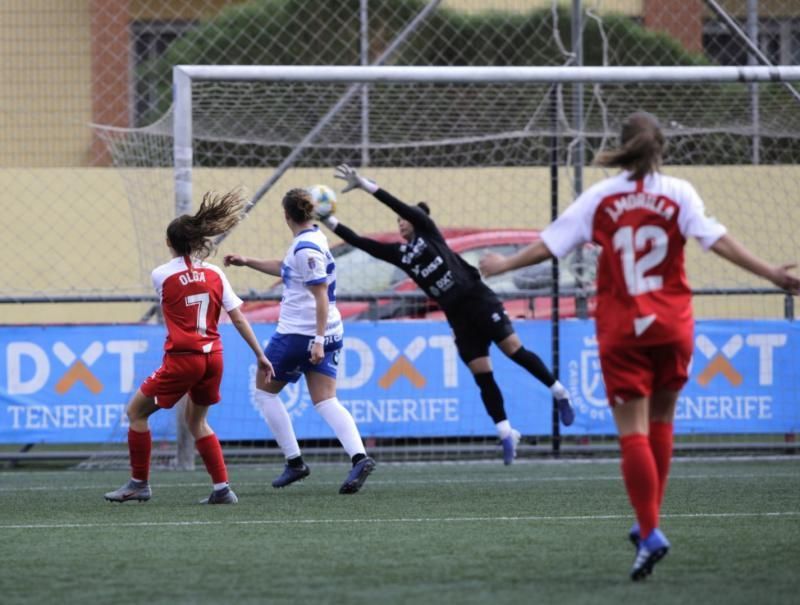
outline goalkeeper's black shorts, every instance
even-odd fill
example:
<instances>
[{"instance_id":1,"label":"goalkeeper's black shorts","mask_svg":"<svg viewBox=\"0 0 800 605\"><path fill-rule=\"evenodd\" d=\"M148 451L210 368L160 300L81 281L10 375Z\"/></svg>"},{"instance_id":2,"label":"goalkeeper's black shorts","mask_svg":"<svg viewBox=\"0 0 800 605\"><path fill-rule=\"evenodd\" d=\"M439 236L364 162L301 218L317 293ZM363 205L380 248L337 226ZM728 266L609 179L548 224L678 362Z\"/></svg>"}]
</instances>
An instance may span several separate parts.
<instances>
[{"instance_id":1,"label":"goalkeeper's black shorts","mask_svg":"<svg viewBox=\"0 0 800 605\"><path fill-rule=\"evenodd\" d=\"M464 297L455 308L448 309L446 315L455 337L455 342L459 355L464 362L468 363L475 359L489 355L489 348L492 342L498 343L514 333L514 329L501 301L492 291L475 296Z\"/></svg>"}]
</instances>

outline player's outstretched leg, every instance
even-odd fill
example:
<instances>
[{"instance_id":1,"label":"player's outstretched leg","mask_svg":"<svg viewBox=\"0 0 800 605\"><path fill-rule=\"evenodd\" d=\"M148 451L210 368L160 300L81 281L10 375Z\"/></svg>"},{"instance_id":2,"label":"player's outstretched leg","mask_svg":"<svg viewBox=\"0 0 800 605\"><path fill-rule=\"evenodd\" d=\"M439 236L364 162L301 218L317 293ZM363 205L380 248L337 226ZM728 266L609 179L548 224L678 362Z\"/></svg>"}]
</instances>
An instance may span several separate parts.
<instances>
[{"instance_id":1,"label":"player's outstretched leg","mask_svg":"<svg viewBox=\"0 0 800 605\"><path fill-rule=\"evenodd\" d=\"M288 460L282 473L276 479L272 481L273 488L283 488L295 482L302 480L310 475L310 468L303 461L301 457Z\"/></svg>"},{"instance_id":2,"label":"player's outstretched leg","mask_svg":"<svg viewBox=\"0 0 800 605\"><path fill-rule=\"evenodd\" d=\"M201 504L234 504L238 503L238 498L233 490L228 485L219 489L211 491L213 492L208 497L198 502Z\"/></svg>"},{"instance_id":3,"label":"player's outstretched leg","mask_svg":"<svg viewBox=\"0 0 800 605\"><path fill-rule=\"evenodd\" d=\"M517 455L517 447L521 439L521 435L519 431L513 428L508 435L501 439L501 443L503 451L503 461L506 466L512 464Z\"/></svg>"},{"instance_id":4,"label":"player's outstretched leg","mask_svg":"<svg viewBox=\"0 0 800 605\"><path fill-rule=\"evenodd\" d=\"M123 502L135 500L141 502L146 502L151 498L152 494L151 488L148 481L137 481L131 478L126 484L119 488L104 495L105 499L110 502Z\"/></svg>"},{"instance_id":5,"label":"player's outstretched leg","mask_svg":"<svg viewBox=\"0 0 800 605\"><path fill-rule=\"evenodd\" d=\"M370 474L374 471L376 464L374 460L370 457L366 456L355 462L346 479L340 488L339 494L354 494L359 491Z\"/></svg>"},{"instance_id":6,"label":"player's outstretched leg","mask_svg":"<svg viewBox=\"0 0 800 605\"><path fill-rule=\"evenodd\" d=\"M671 544L660 530L656 527L647 538L641 540L639 544L636 557L630 573L631 579L635 581L642 580L652 573L654 565L663 558L668 552Z\"/></svg>"}]
</instances>

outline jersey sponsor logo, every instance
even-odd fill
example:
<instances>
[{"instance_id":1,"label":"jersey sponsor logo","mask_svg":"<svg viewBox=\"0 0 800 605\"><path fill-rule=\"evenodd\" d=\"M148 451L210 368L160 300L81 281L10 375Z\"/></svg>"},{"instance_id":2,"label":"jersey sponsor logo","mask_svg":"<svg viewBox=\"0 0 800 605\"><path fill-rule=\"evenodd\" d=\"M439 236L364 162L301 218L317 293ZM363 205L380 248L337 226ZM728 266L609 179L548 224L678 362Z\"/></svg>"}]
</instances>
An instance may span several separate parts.
<instances>
[{"instance_id":1,"label":"jersey sponsor logo","mask_svg":"<svg viewBox=\"0 0 800 605\"><path fill-rule=\"evenodd\" d=\"M454 286L455 282L451 271L449 269L444 275L435 282L435 286L442 292L445 292Z\"/></svg>"},{"instance_id":2,"label":"jersey sponsor logo","mask_svg":"<svg viewBox=\"0 0 800 605\"><path fill-rule=\"evenodd\" d=\"M411 245L402 245L401 250L407 250L407 252L401 256L401 264L409 264L417 257L418 257L427 246L426 241L419 236Z\"/></svg>"},{"instance_id":3,"label":"jersey sponsor logo","mask_svg":"<svg viewBox=\"0 0 800 605\"><path fill-rule=\"evenodd\" d=\"M665 219L670 220L674 217L676 210L674 202L663 197L644 192L637 192L625 195L615 200L611 201L608 205L604 205L604 210L612 220L616 223L624 213L634 210L643 209L659 214Z\"/></svg>"},{"instance_id":4,"label":"jersey sponsor logo","mask_svg":"<svg viewBox=\"0 0 800 605\"><path fill-rule=\"evenodd\" d=\"M438 268L443 265L443 260L441 256L437 256L434 260L425 267L421 269L421 275L423 278L429 275Z\"/></svg>"}]
</instances>

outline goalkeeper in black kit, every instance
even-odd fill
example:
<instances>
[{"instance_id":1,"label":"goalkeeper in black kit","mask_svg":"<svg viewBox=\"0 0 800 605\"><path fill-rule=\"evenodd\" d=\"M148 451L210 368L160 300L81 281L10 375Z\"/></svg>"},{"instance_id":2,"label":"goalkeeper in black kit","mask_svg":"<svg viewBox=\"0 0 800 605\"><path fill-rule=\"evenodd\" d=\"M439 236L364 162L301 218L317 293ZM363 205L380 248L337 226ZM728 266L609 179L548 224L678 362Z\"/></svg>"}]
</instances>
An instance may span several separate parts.
<instances>
[{"instance_id":1,"label":"goalkeeper in black kit","mask_svg":"<svg viewBox=\"0 0 800 605\"><path fill-rule=\"evenodd\" d=\"M566 426L572 425L574 414L568 392L537 355L523 346L498 296L482 281L479 271L465 261L447 245L443 236L430 216L429 206L422 202L413 207L399 200L370 180L361 176L350 166L344 164L337 167L335 177L346 181L345 193L357 188L370 193L398 215L398 229L405 243L385 243L362 237L330 215L321 217L323 223L346 242L403 270L431 298L441 307L454 333L456 347L462 360L470 369L479 388L486 411L494 422L502 445L504 464L512 464L521 434L512 427L507 417L502 394L494 377L489 352L490 343L494 342L511 359L549 388L557 403L561 422Z\"/></svg>"}]
</instances>

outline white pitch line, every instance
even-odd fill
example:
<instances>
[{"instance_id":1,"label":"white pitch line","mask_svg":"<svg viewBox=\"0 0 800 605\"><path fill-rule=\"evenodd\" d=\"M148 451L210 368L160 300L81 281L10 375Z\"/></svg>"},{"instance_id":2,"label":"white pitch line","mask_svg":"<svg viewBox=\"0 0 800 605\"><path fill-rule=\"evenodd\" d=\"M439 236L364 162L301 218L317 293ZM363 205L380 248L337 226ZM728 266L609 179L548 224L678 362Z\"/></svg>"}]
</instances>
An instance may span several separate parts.
<instances>
[{"instance_id":1,"label":"white pitch line","mask_svg":"<svg viewBox=\"0 0 800 605\"><path fill-rule=\"evenodd\" d=\"M157 527L178 527L236 525L265 525L269 526L359 524L369 523L378 524L462 523L509 522L592 521L630 519L630 514L616 514L612 515L523 516L490 517L486 516L464 517L444 517L367 519L363 518L351 519L294 519L274 520L262 519L231 521L175 521L153 522L105 523L23 524L0 525L0 530L29 529L82 529L128 527L140 528ZM661 514L660 518L772 518L800 516L800 511L783 511L779 512L727 513L691 513Z\"/></svg>"},{"instance_id":2,"label":"white pitch line","mask_svg":"<svg viewBox=\"0 0 800 605\"><path fill-rule=\"evenodd\" d=\"M454 484L503 484L528 482L537 483L558 482L621 481L621 475L608 475L549 477L530 477L522 476L500 477L474 477L459 479L444 479L434 478L424 479L370 480L370 485L406 485L413 484L422 485L434 483L438 485ZM704 480L718 479L723 480L740 479L791 478L800 478L800 473L754 473L752 474L712 474L670 475L670 481L679 480ZM108 488L109 484L91 485L51 486L28 486L14 487L8 486L0 487L0 493L47 491L100 490ZM152 484L153 489L169 489L191 487L208 487L209 482L190 482L186 483L174 483ZM253 487L266 486L265 481L248 481L244 482L234 481L235 486ZM320 485L338 485L338 482L330 480L319 480L314 483Z\"/></svg>"},{"instance_id":3,"label":"white pitch line","mask_svg":"<svg viewBox=\"0 0 800 605\"><path fill-rule=\"evenodd\" d=\"M500 477L474 477L459 479L445 479L433 478L423 479L371 480L369 485L382 485L415 484L422 485L434 483L438 485L447 484L481 484L492 483L501 484L531 482L535 483L584 481L621 481L621 475L605 475L553 477L528 477L522 476ZM700 480L704 481L714 479L724 480L737 479L794 478L800 478L800 474L794 473L754 473L752 474L711 474L671 475L669 480ZM52 487L46 486L0 487L0 492L47 491L66 491L103 489L107 488L108 484L100 485L79 485ZM153 484L154 489L166 489L190 487L207 487L209 482L189 482L187 483L175 483ZM235 486L253 487L266 486L264 481L252 481L242 482L234 481ZM318 485L338 485L338 481L328 480L314 481Z\"/></svg>"}]
</instances>

